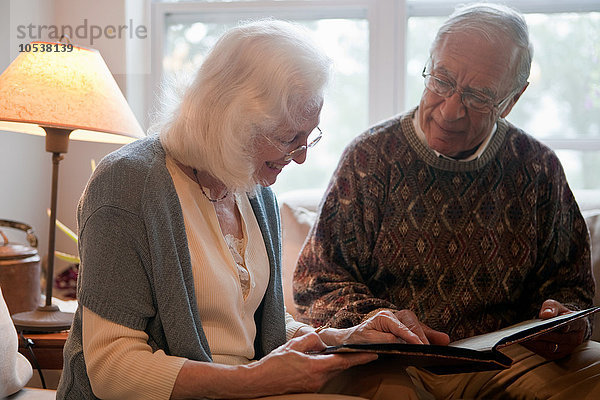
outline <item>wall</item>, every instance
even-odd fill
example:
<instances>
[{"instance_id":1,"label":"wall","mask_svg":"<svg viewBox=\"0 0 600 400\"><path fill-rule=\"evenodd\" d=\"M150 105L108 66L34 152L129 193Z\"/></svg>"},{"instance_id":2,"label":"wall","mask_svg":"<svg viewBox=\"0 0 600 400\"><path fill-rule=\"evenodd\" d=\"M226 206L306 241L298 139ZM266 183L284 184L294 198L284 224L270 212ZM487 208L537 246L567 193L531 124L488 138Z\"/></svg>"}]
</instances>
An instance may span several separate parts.
<instances>
[{"instance_id":1,"label":"wall","mask_svg":"<svg viewBox=\"0 0 600 400\"><path fill-rule=\"evenodd\" d=\"M50 182L49 173L51 165L51 156L44 151L44 138L20 134L0 132L0 170L3 171L0 180L0 219L9 219L24 222L33 226L37 233L41 243L47 243L47 235L48 225L45 210L50 204ZM15 33L10 30L12 24L31 23L41 24L49 20L52 11L47 2L37 0L34 5L26 2L2 1L0 5L1 30L0 45L0 68L2 72L18 54L18 48L12 44ZM11 240L24 241L24 236L14 231L6 231Z\"/></svg>"},{"instance_id":2,"label":"wall","mask_svg":"<svg viewBox=\"0 0 600 400\"><path fill-rule=\"evenodd\" d=\"M33 226L40 240L39 252L43 256L47 255L48 221L46 210L50 205L51 154L46 152L44 138L8 132L0 132L0 219L9 219L24 222ZM106 0L102 1L84 0L2 0L0 4L0 71L4 70L16 56L18 52L15 27L20 24L80 26L86 18L89 24L101 26L126 24L130 16L128 12L138 12L134 17L137 24L143 23L146 16L139 13L147 4L145 0ZM68 150L60 164L57 218L75 231L76 227L75 215L77 202L91 173L90 161L94 159L97 163L105 155L119 147L118 145L71 141ZM144 128L143 104L139 104L142 94L140 82L146 78L145 70L133 69L134 74L127 74L133 67L127 62L126 48L133 45L122 40L100 38L91 45L81 38L75 43L99 50L124 94L135 94L137 103L131 107ZM56 235L56 250L76 253L76 245L59 231ZM8 232L11 241L24 243L24 235L17 231ZM56 265L57 272L67 265L58 259ZM144 59L138 58L136 62L144 65Z\"/></svg>"}]
</instances>

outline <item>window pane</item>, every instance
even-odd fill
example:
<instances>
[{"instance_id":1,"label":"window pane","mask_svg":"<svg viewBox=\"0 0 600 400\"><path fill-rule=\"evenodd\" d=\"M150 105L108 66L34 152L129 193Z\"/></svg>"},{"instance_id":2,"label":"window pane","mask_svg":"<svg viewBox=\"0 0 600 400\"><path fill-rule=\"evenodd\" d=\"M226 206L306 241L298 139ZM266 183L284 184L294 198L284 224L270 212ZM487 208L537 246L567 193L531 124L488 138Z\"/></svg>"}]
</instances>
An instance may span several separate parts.
<instances>
[{"instance_id":1,"label":"window pane","mask_svg":"<svg viewBox=\"0 0 600 400\"><path fill-rule=\"evenodd\" d=\"M437 30L447 17L412 17L408 19L406 48L407 50L406 58L407 62L406 75L406 87L405 91L406 97L406 104L408 108L412 108L418 104L424 89L424 82L421 73L429 57L429 48L435 36Z\"/></svg>"},{"instance_id":2,"label":"window pane","mask_svg":"<svg viewBox=\"0 0 600 400\"><path fill-rule=\"evenodd\" d=\"M534 47L534 55L530 80L530 85L511 113L510 119L524 129L539 138L557 139L584 138L600 138L600 13L574 14L527 14L527 21L530 27L530 34Z\"/></svg>"},{"instance_id":3,"label":"window pane","mask_svg":"<svg viewBox=\"0 0 600 400\"><path fill-rule=\"evenodd\" d=\"M168 3L187 2L191 1L196 2L214 2L223 3L232 2L257 1L255 0L154 0L152 1L159 2ZM297 1L295 0L273 0L276 1Z\"/></svg>"},{"instance_id":4,"label":"window pane","mask_svg":"<svg viewBox=\"0 0 600 400\"><path fill-rule=\"evenodd\" d=\"M556 152L564 169L570 186L572 190L585 189L596 189L600 188L600 174L597 172L600 171L600 151L586 151L564 150L557 150Z\"/></svg>"},{"instance_id":5,"label":"window pane","mask_svg":"<svg viewBox=\"0 0 600 400\"><path fill-rule=\"evenodd\" d=\"M308 151L307 161L301 167L293 162L283 170L273 188L277 193L304 188L325 188L345 146L359 133L368 127L368 89L369 41L368 22L363 19L321 19L298 21L315 34L324 50L334 61L334 68L332 80L325 95L325 102L321 115L320 126L324 133L323 139L313 148ZM238 20L227 24L217 23L167 24L165 55L163 59L163 66L166 80L173 78L183 71L192 72L199 66L209 50L218 38L225 30L238 24Z\"/></svg>"},{"instance_id":6,"label":"window pane","mask_svg":"<svg viewBox=\"0 0 600 400\"><path fill-rule=\"evenodd\" d=\"M559 14L527 14L526 18L530 28L530 34L534 47L534 55L529 86L508 117L510 121L541 140L566 139L592 139L592 146L576 151L558 151L573 188L600 188L597 171L599 166L596 161L600 150L600 13L564 13ZM406 97L408 108L418 104L424 85L420 74L429 54L429 46L435 34L445 17L411 17L408 22L407 47L407 72Z\"/></svg>"}]
</instances>

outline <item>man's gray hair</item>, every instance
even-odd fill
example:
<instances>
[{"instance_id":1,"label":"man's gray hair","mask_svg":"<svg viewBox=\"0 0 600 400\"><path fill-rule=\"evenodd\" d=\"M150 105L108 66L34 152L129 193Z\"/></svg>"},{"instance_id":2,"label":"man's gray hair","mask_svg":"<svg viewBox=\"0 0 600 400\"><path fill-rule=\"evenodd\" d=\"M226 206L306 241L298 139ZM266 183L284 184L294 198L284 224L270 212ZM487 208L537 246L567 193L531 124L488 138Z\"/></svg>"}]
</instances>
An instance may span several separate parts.
<instances>
[{"instance_id":1,"label":"man's gray hair","mask_svg":"<svg viewBox=\"0 0 600 400\"><path fill-rule=\"evenodd\" d=\"M450 33L476 31L490 41L504 40L508 37L512 40L519 50L515 72L515 89L521 88L526 84L529 77L533 53L533 47L529 39L529 32L527 24L522 14L507 6L491 3L473 3L458 7L449 17L439 29L430 49L432 54L444 37Z\"/></svg>"},{"instance_id":2,"label":"man's gray hair","mask_svg":"<svg viewBox=\"0 0 600 400\"><path fill-rule=\"evenodd\" d=\"M292 23L269 19L246 23L227 31L216 43L198 70L192 83L184 90L181 101L171 114L155 125L154 130L159 132L161 141L168 154L181 163L209 173L218 179L231 190L251 192L257 183L253 155L256 148L256 138L261 134L277 135L276 127L298 128L302 122L318 113L323 100L323 91L329 79L332 61L316 45L305 28Z\"/></svg>"}]
</instances>

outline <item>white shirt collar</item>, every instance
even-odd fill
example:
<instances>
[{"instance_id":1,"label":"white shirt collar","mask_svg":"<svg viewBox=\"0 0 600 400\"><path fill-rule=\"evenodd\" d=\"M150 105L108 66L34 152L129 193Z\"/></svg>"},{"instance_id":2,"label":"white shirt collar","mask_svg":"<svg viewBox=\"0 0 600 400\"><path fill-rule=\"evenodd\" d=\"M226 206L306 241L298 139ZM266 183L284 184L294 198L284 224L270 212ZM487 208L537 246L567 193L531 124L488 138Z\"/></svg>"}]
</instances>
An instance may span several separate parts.
<instances>
[{"instance_id":1,"label":"white shirt collar","mask_svg":"<svg viewBox=\"0 0 600 400\"><path fill-rule=\"evenodd\" d=\"M489 135L485 139L479 147L473 154L466 158L457 160L450 157L444 155L435 150L430 148L427 142L424 131L420 127L418 115L419 115L419 109L417 109L413 117L413 125L416 133L418 137L422 142L426 146L436 154L437 156L445 159L463 162L474 160L480 157L486 149L490 142L497 129L497 123L495 123Z\"/></svg>"}]
</instances>

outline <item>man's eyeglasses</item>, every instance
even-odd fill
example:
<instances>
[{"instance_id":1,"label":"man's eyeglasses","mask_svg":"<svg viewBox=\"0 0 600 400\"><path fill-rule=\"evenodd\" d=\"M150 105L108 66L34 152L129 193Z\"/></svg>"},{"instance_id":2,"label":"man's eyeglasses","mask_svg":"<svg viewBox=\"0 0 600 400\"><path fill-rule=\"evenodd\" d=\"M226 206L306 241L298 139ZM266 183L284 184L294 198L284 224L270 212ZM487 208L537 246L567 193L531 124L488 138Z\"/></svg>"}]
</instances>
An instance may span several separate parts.
<instances>
[{"instance_id":1,"label":"man's eyeglasses","mask_svg":"<svg viewBox=\"0 0 600 400\"><path fill-rule=\"evenodd\" d=\"M425 66L422 72L426 88L437 95L446 98L450 98L456 91L460 94L462 104L466 107L477 112L486 113L501 109L505 106L506 102L514 96L515 92L513 90L506 98L495 104L493 99L486 95L475 91L463 90L459 88L453 83L438 77L430 73L426 73L427 66Z\"/></svg>"},{"instance_id":2,"label":"man's eyeglasses","mask_svg":"<svg viewBox=\"0 0 600 400\"><path fill-rule=\"evenodd\" d=\"M306 140L307 145L302 145L289 152L282 150L281 146L289 146L292 142L290 143L279 140L280 145L275 144L267 135L263 135L270 143L284 154L284 161L287 162L292 160L300 154L308 149L313 147L321 140L323 133L319 127L317 126L314 130L310 132Z\"/></svg>"}]
</instances>

